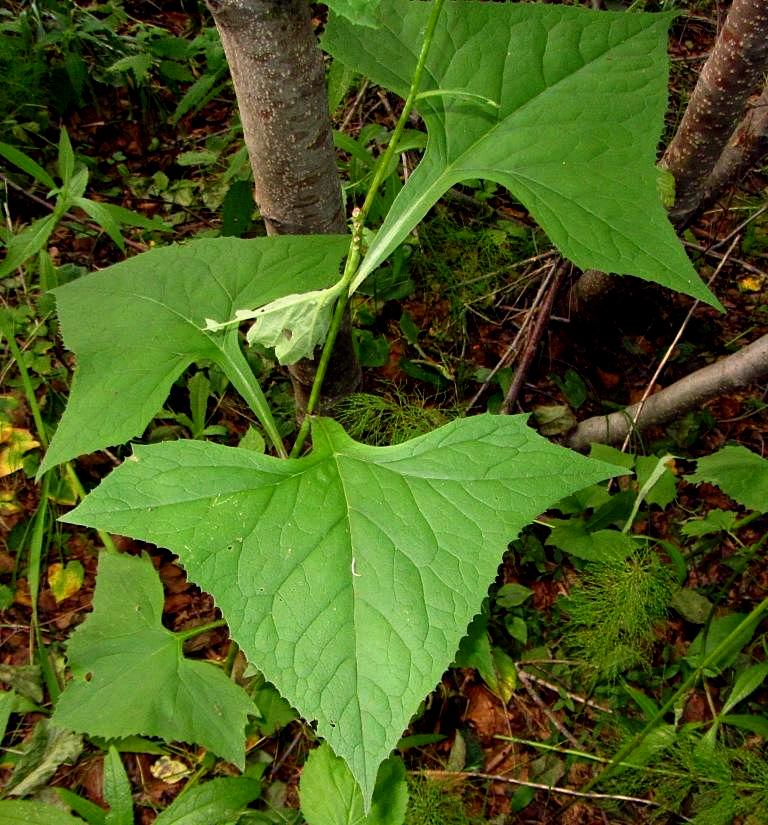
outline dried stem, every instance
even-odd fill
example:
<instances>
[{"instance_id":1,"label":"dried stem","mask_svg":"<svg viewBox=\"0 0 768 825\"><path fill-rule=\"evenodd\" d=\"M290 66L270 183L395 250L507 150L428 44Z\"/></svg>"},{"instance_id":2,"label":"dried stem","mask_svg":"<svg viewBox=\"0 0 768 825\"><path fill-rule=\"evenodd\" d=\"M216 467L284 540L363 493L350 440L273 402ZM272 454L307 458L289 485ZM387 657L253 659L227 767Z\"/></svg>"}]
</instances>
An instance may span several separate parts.
<instances>
[{"instance_id":1,"label":"dried stem","mask_svg":"<svg viewBox=\"0 0 768 825\"><path fill-rule=\"evenodd\" d=\"M527 342L512 382L507 392L500 411L503 414L509 414L517 400L519 394L534 358L536 350L549 320L553 304L565 274L570 265L567 261L560 259L553 265L550 287L544 300L538 311L535 325Z\"/></svg>"}]
</instances>

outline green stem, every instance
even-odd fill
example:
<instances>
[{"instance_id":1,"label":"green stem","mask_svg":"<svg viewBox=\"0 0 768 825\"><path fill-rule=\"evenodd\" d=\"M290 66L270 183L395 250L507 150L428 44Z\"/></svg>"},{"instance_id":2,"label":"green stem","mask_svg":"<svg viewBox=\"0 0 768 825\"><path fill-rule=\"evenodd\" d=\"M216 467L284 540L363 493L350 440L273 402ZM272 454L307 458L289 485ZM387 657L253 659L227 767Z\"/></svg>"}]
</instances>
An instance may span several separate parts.
<instances>
[{"instance_id":1,"label":"green stem","mask_svg":"<svg viewBox=\"0 0 768 825\"><path fill-rule=\"evenodd\" d=\"M12 329L7 329L4 324L1 330L8 342L9 348L20 375L27 403L32 415L38 439L43 449L47 450L49 444L46 429L29 373L23 361L22 353L16 341ZM64 470L74 491L81 502L85 497L86 493L71 463L67 462L64 466ZM106 549L112 552L117 552L116 546L109 535L101 530L97 530L97 534Z\"/></svg>"},{"instance_id":2,"label":"green stem","mask_svg":"<svg viewBox=\"0 0 768 825\"><path fill-rule=\"evenodd\" d=\"M174 633L176 638L183 642L196 636L211 630L226 626L226 621L222 619L215 621Z\"/></svg>"},{"instance_id":3,"label":"green stem","mask_svg":"<svg viewBox=\"0 0 768 825\"><path fill-rule=\"evenodd\" d=\"M699 679L708 667L722 655L738 637L746 626L752 623L756 624L763 614L768 611L768 598L766 598L745 617L734 630L730 633L705 657L699 665L682 683L670 698L647 723L642 730L617 752L610 761L610 764L585 785L582 791L587 792L601 781L610 777L642 742L663 720L667 713L674 708L683 696Z\"/></svg>"},{"instance_id":4,"label":"green stem","mask_svg":"<svg viewBox=\"0 0 768 825\"><path fill-rule=\"evenodd\" d=\"M351 243L342 278L343 290L336 306L318 365L303 421L289 457L296 458L301 454L310 429L311 417L317 407L335 342L342 324L347 303L350 297L349 290L362 259L362 230L375 198L383 182L413 108L419 96L419 87L436 26L445 0L434 0L423 38L421 49L404 106L386 150L378 159L371 184L363 204L353 215Z\"/></svg>"},{"instance_id":5,"label":"green stem","mask_svg":"<svg viewBox=\"0 0 768 825\"><path fill-rule=\"evenodd\" d=\"M35 640L38 659L51 702L55 704L61 692L61 688L54 669L51 665L47 649L43 642L39 624L38 601L40 587L42 558L48 509L48 498L50 483L50 473L45 473L40 485L40 499L34 519L29 551L28 566L28 582L32 612L31 621L32 634Z\"/></svg>"},{"instance_id":6,"label":"green stem","mask_svg":"<svg viewBox=\"0 0 768 825\"><path fill-rule=\"evenodd\" d=\"M239 344L236 329L225 333L222 338L217 340L217 345L220 353L219 364L235 388L245 400L260 422L277 453L282 458L287 458L288 454L273 417L267 400L246 359Z\"/></svg>"},{"instance_id":7,"label":"green stem","mask_svg":"<svg viewBox=\"0 0 768 825\"><path fill-rule=\"evenodd\" d=\"M22 353L16 341L12 325L7 325L3 322L1 330L7 341L13 359L19 371L26 400L31 412L34 421L38 439L43 449L47 450L48 446L47 434L30 376L23 359Z\"/></svg>"},{"instance_id":8,"label":"green stem","mask_svg":"<svg viewBox=\"0 0 768 825\"><path fill-rule=\"evenodd\" d=\"M657 768L646 765L640 765L627 762L617 762L613 759L602 757L574 749L565 748L511 736L499 736L493 738L525 745L540 750L548 751L589 761L605 764L612 764L614 768L622 767L636 770L651 774L676 778L688 778L690 774L663 768ZM728 780L729 784L742 790L760 790L764 787L759 783L732 782ZM722 780L703 775L695 774L696 781L706 784L717 785L723 784Z\"/></svg>"}]
</instances>

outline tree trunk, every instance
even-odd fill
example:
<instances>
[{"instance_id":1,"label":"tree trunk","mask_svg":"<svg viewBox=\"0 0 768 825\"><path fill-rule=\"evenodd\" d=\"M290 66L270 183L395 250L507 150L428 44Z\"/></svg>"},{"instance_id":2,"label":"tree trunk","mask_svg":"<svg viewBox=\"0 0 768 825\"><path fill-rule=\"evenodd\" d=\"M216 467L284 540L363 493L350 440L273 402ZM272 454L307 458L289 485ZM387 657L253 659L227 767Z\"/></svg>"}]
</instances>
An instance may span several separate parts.
<instances>
[{"instance_id":1,"label":"tree trunk","mask_svg":"<svg viewBox=\"0 0 768 825\"><path fill-rule=\"evenodd\" d=\"M683 225L700 205L708 179L743 113L748 97L754 92L768 67L768 0L734 0L725 24L703 69L676 134L662 160L662 165L672 173L676 182L676 199L669 218L678 225Z\"/></svg>"},{"instance_id":2,"label":"tree trunk","mask_svg":"<svg viewBox=\"0 0 768 825\"><path fill-rule=\"evenodd\" d=\"M703 199L705 203L713 201L731 182L736 180L751 167L756 165L768 152L768 85L766 85L761 95L750 105L744 118L729 140L706 183Z\"/></svg>"},{"instance_id":3,"label":"tree trunk","mask_svg":"<svg viewBox=\"0 0 768 825\"><path fill-rule=\"evenodd\" d=\"M347 233L326 99L324 65L311 25L308 3L303 0L206 0L215 20L229 64L254 177L255 197L269 235ZM324 397L328 403L354 389L361 379L348 323L339 337L324 388ZM312 361L304 361L290 368L298 410L304 410L315 373Z\"/></svg>"}]
</instances>

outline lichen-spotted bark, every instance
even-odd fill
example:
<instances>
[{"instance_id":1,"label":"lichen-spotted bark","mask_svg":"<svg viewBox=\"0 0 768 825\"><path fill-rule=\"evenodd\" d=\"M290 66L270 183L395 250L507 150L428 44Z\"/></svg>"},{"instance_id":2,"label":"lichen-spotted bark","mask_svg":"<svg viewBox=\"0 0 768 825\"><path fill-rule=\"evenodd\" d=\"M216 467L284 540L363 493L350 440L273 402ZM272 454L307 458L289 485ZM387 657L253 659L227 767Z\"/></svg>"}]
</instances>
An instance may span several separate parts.
<instances>
[{"instance_id":1,"label":"lichen-spotted bark","mask_svg":"<svg viewBox=\"0 0 768 825\"><path fill-rule=\"evenodd\" d=\"M311 234L344 233L346 228L326 101L323 61L312 30L307 3L303 0L208 0L222 40L235 88L246 143L253 168L256 200L269 234Z\"/></svg>"},{"instance_id":2,"label":"lichen-spotted bark","mask_svg":"<svg viewBox=\"0 0 768 825\"><path fill-rule=\"evenodd\" d=\"M760 161L768 152L768 85L766 85L760 96L749 104L745 116L729 140L708 179L704 196L704 203L709 202L720 194L723 189L731 183L736 181L741 174Z\"/></svg>"},{"instance_id":3,"label":"lichen-spotted bark","mask_svg":"<svg viewBox=\"0 0 768 825\"><path fill-rule=\"evenodd\" d=\"M253 170L255 198L269 235L344 234L347 230L326 99L324 65L311 24L309 6L305 0L206 0L222 40L234 84L245 140ZM340 334L323 392L329 403L358 386L360 374L348 325ZM299 410L305 409L315 372L313 362L301 362L290 369Z\"/></svg>"},{"instance_id":4,"label":"lichen-spotted bark","mask_svg":"<svg viewBox=\"0 0 768 825\"><path fill-rule=\"evenodd\" d=\"M749 95L753 92L768 68L768 0L734 0L724 26L702 71L676 135L665 153L662 163L675 177L677 190L675 205L670 211L670 218L677 224L684 224L701 202L708 178L741 117Z\"/></svg>"}]
</instances>

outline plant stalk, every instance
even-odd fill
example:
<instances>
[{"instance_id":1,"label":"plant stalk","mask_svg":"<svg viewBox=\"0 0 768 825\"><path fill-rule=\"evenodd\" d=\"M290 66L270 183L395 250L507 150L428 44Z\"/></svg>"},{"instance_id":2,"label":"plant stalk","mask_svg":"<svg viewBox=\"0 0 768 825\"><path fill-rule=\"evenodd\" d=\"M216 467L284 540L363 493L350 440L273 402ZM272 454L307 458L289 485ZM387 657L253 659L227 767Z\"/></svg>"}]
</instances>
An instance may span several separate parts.
<instances>
[{"instance_id":1,"label":"plant stalk","mask_svg":"<svg viewBox=\"0 0 768 825\"><path fill-rule=\"evenodd\" d=\"M233 385L256 415L264 429L267 436L281 458L287 458L288 454L286 450L263 391L254 376L239 345L236 330L227 331L219 345L220 357L220 365Z\"/></svg>"},{"instance_id":2,"label":"plant stalk","mask_svg":"<svg viewBox=\"0 0 768 825\"><path fill-rule=\"evenodd\" d=\"M296 458L301 454L310 429L311 417L317 407L335 342L341 328L345 310L350 297L349 289L362 260L362 232L368 214L385 176L414 106L419 96L419 87L436 26L445 0L434 0L425 31L419 56L405 103L386 150L378 159L371 184L362 206L353 214L351 243L341 281L343 290L335 306L331 324L325 341L303 420L289 457Z\"/></svg>"},{"instance_id":3,"label":"plant stalk","mask_svg":"<svg viewBox=\"0 0 768 825\"><path fill-rule=\"evenodd\" d=\"M647 723L644 728L616 753L605 768L586 784L582 790L586 792L597 785L601 781L610 777L627 759L649 734L664 718L668 712L674 708L682 697L698 680L710 664L716 661L729 647L740 634L745 626L757 623L764 613L768 612L768 598L766 598L750 612L736 628L712 650L684 681L669 699Z\"/></svg>"},{"instance_id":4,"label":"plant stalk","mask_svg":"<svg viewBox=\"0 0 768 825\"><path fill-rule=\"evenodd\" d=\"M220 619L198 626L181 631L174 632L174 636L182 642L206 632L226 626L226 620Z\"/></svg>"}]
</instances>

